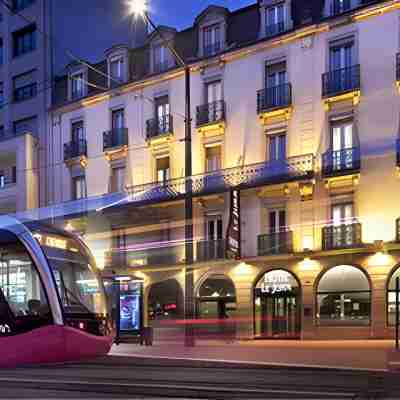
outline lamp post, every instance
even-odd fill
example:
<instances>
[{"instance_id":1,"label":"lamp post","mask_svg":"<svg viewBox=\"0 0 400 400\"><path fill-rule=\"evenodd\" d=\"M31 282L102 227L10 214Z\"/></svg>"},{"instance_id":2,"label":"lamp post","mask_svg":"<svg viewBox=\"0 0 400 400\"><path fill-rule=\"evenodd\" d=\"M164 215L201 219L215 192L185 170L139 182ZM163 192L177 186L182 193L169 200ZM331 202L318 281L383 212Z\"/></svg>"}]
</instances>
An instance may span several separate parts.
<instances>
[{"instance_id":1,"label":"lamp post","mask_svg":"<svg viewBox=\"0 0 400 400\"><path fill-rule=\"evenodd\" d=\"M150 25L163 41L163 43L169 50L177 62L185 71L185 166L185 304L184 308L185 320L185 346L191 347L195 345L194 333L192 321L194 318L194 288L193 265L193 213L192 190L192 160L191 137L191 101L190 78L190 67L186 63L179 53L166 38L150 18L147 11L147 5L145 0L132 0L131 5L131 10L133 14L143 17L146 23Z\"/></svg>"}]
</instances>

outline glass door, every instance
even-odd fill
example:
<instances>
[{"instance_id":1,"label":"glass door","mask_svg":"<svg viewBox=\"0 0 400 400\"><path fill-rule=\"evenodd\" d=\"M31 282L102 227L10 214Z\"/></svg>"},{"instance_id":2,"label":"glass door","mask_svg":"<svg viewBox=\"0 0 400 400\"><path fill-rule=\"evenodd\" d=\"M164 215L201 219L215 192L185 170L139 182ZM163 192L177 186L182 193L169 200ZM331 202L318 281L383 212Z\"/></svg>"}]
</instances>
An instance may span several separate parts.
<instances>
[{"instance_id":1,"label":"glass door","mask_svg":"<svg viewBox=\"0 0 400 400\"><path fill-rule=\"evenodd\" d=\"M345 204L340 204L332 206L333 235L333 247L351 246L354 240L353 236L353 232L352 225L354 221L354 207L352 203Z\"/></svg>"},{"instance_id":2,"label":"glass door","mask_svg":"<svg viewBox=\"0 0 400 400\"><path fill-rule=\"evenodd\" d=\"M222 110L220 106L220 102L222 99L222 88L221 81L216 81L207 84L206 90L208 109L208 118L209 122L218 121L222 119Z\"/></svg>"},{"instance_id":3,"label":"glass door","mask_svg":"<svg viewBox=\"0 0 400 400\"><path fill-rule=\"evenodd\" d=\"M351 87L351 83L352 73L351 68L349 68L353 66L353 42L338 46L335 46L330 49L330 65L331 77L332 93L346 90Z\"/></svg>"},{"instance_id":4,"label":"glass door","mask_svg":"<svg viewBox=\"0 0 400 400\"><path fill-rule=\"evenodd\" d=\"M156 117L158 126L158 133L161 134L169 133L170 131L169 121L170 109L169 100L168 96L163 96L163 97L156 99Z\"/></svg>"},{"instance_id":5,"label":"glass door","mask_svg":"<svg viewBox=\"0 0 400 400\"><path fill-rule=\"evenodd\" d=\"M333 168L334 171L339 171L345 169L352 169L354 161L353 156L353 122L348 122L333 126L332 131Z\"/></svg>"}]
</instances>

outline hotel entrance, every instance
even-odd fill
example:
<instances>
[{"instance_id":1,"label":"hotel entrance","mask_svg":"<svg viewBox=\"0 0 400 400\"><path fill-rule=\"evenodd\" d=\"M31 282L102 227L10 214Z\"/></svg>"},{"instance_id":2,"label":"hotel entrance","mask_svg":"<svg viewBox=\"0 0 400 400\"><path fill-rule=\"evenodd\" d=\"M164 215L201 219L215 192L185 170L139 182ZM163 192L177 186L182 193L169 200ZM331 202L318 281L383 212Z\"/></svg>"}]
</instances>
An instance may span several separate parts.
<instances>
[{"instance_id":1,"label":"hotel entrance","mask_svg":"<svg viewBox=\"0 0 400 400\"><path fill-rule=\"evenodd\" d=\"M273 270L263 275L255 287L254 300L254 329L256 338L274 338L278 339L295 338L299 338L301 329L301 318L300 287L298 281L292 274L284 270Z\"/></svg>"}]
</instances>

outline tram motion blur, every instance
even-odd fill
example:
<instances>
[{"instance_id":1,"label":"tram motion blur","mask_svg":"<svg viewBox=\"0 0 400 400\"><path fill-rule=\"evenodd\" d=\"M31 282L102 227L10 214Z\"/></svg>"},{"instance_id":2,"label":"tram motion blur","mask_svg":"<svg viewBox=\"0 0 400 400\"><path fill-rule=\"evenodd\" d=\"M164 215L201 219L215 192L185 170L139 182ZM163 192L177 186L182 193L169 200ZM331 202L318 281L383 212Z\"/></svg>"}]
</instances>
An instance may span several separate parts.
<instances>
[{"instance_id":1,"label":"tram motion blur","mask_svg":"<svg viewBox=\"0 0 400 400\"><path fill-rule=\"evenodd\" d=\"M82 240L66 231L37 222L21 222L11 217L4 216L0 218L0 344L4 350L6 344L8 349L0 361L0 365L41 362L61 361L105 354L109 351L111 344L111 324L103 285L94 258ZM29 347L35 342L35 353ZM25 354L21 349L27 349Z\"/></svg>"}]
</instances>

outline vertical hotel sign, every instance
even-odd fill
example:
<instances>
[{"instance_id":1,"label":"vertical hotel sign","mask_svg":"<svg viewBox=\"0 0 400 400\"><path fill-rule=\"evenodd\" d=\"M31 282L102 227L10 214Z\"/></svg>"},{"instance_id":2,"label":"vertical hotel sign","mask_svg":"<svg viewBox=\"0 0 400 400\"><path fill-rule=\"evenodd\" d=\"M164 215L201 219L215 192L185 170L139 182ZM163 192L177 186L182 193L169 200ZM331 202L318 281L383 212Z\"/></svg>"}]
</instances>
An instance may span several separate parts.
<instances>
[{"instance_id":1,"label":"vertical hotel sign","mask_svg":"<svg viewBox=\"0 0 400 400\"><path fill-rule=\"evenodd\" d=\"M240 190L232 190L230 193L230 211L229 222L227 232L226 257L229 259L240 259L241 255L241 225L240 194Z\"/></svg>"}]
</instances>

